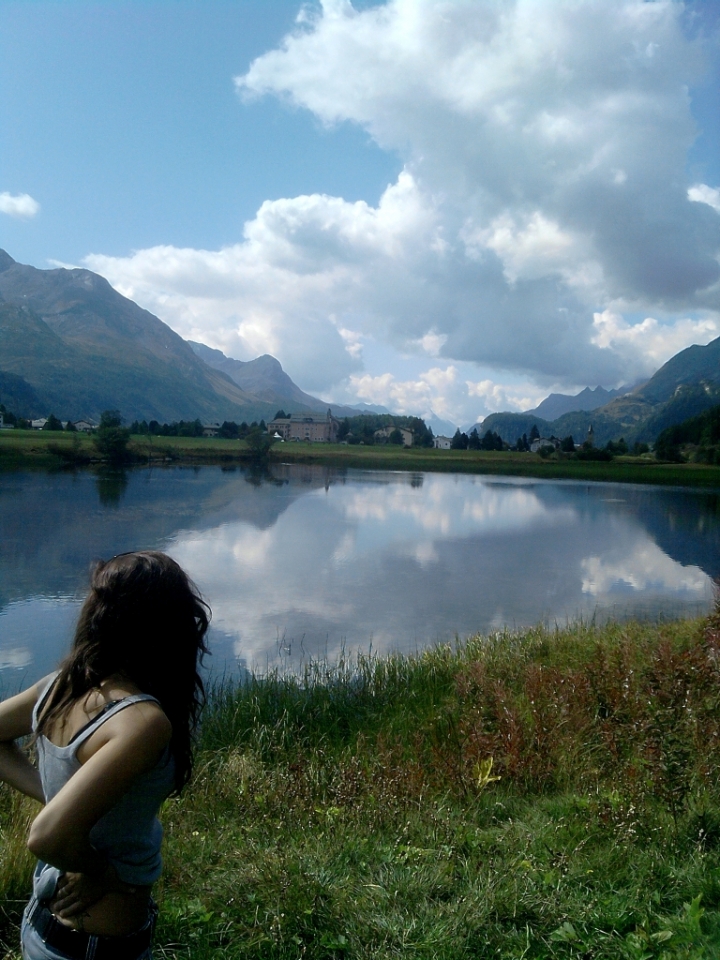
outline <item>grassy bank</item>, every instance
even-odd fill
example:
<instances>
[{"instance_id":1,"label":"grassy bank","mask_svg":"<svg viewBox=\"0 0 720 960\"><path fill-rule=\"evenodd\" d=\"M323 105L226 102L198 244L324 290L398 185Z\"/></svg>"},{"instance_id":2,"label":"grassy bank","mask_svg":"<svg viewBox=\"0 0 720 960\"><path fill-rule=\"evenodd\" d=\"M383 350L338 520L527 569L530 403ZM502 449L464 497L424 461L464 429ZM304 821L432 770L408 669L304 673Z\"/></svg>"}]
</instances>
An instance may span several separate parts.
<instances>
[{"instance_id":1,"label":"grassy bank","mask_svg":"<svg viewBox=\"0 0 720 960\"><path fill-rule=\"evenodd\" d=\"M648 457L619 457L609 462L543 459L538 454L463 450L405 449L393 446L351 446L327 444L284 443L275 445L270 452L267 463L295 463L324 465L339 468L357 468L410 471L455 472L547 478L661 484L720 488L720 467L697 464L659 463ZM75 461L78 465L100 462L91 437L60 433L15 430L0 432L0 467L32 467L51 468ZM243 441L213 438L161 437L134 436L128 450L136 464L161 463L220 464L253 462L252 454Z\"/></svg>"},{"instance_id":2,"label":"grassy bank","mask_svg":"<svg viewBox=\"0 0 720 960\"><path fill-rule=\"evenodd\" d=\"M720 616L712 623L628 624L476 638L457 650L444 647L413 658L393 658L309 669L301 680L277 676L214 692L205 715L195 781L182 798L165 804L166 872L157 892L161 905L158 957L294 958L559 958L699 960L720 954ZM0 880L2 938L11 945L32 865L22 846L33 804L17 802L5 791L0 793L3 840Z\"/></svg>"},{"instance_id":3,"label":"grassy bank","mask_svg":"<svg viewBox=\"0 0 720 960\"><path fill-rule=\"evenodd\" d=\"M0 432L0 466L25 466L54 467L76 464L80 466L102 463L91 435L47 431L13 430ZM131 439L128 449L130 462L141 465L150 463L157 464L170 462L220 464L250 460L250 452L244 443L216 438L158 437L136 436Z\"/></svg>"},{"instance_id":4,"label":"grassy bank","mask_svg":"<svg viewBox=\"0 0 720 960\"><path fill-rule=\"evenodd\" d=\"M506 451L439 450L418 448L366 447L317 444L284 444L271 450L271 459L289 463L314 463L348 467L413 471L451 472L547 478L716 487L720 487L720 467L705 465L659 463L652 458L636 457L619 457L609 462L543 459L537 454Z\"/></svg>"}]
</instances>

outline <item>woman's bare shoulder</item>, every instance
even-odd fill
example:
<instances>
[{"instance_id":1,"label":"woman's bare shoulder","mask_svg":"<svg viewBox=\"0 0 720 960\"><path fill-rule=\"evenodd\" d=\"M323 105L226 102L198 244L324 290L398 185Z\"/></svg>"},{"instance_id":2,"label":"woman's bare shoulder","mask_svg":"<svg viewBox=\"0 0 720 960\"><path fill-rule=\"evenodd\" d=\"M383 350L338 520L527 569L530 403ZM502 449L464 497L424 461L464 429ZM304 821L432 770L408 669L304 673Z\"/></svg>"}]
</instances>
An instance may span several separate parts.
<instances>
[{"instance_id":1,"label":"woman's bare shoulder","mask_svg":"<svg viewBox=\"0 0 720 960\"><path fill-rule=\"evenodd\" d=\"M155 700L142 700L129 704L115 714L107 721L108 725L114 724L117 730L124 728L136 732L141 732L154 738L166 737L168 742L172 734L172 726L161 705Z\"/></svg>"},{"instance_id":2,"label":"woman's bare shoulder","mask_svg":"<svg viewBox=\"0 0 720 960\"><path fill-rule=\"evenodd\" d=\"M108 718L81 746L77 755L81 763L86 763L94 754L112 742L119 745L125 744L127 749L139 754L147 754L149 758L157 759L168 745L172 737L172 724L160 706L155 700L146 700L128 704Z\"/></svg>"}]
</instances>

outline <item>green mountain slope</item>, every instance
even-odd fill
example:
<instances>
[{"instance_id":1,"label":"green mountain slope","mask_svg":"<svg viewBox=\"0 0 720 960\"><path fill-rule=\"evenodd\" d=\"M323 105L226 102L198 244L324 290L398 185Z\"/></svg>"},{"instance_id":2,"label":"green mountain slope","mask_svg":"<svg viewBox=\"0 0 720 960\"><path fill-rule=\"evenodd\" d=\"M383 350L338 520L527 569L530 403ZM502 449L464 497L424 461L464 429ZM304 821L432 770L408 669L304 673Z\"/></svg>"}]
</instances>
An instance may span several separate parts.
<instances>
[{"instance_id":1,"label":"green mountain slope","mask_svg":"<svg viewBox=\"0 0 720 960\"><path fill-rule=\"evenodd\" d=\"M22 377L0 370L0 400L5 406L8 411L29 411L43 409L44 406L34 389Z\"/></svg>"},{"instance_id":2,"label":"green mountain slope","mask_svg":"<svg viewBox=\"0 0 720 960\"><path fill-rule=\"evenodd\" d=\"M6 252L0 250L0 401L20 407L14 412L27 416L47 415L51 411L60 416L98 418L103 409L118 408L126 419L142 418L164 420L192 419L248 421L274 415L276 406L239 387L228 376L205 365L187 343L158 318L115 291L105 279L87 270L40 270L16 263ZM18 392L20 381L28 388Z\"/></svg>"},{"instance_id":3,"label":"green mountain slope","mask_svg":"<svg viewBox=\"0 0 720 960\"><path fill-rule=\"evenodd\" d=\"M699 414L720 402L720 337L705 346L693 345L674 356L656 372L650 380L635 390L593 411L574 411L551 421L539 419L530 412L521 414L503 413L493 414L483 421L481 431L490 429L498 433L507 442L514 443L518 436L528 433L534 422L542 435L573 436L576 441L583 440L591 423L597 446L623 437L629 442L653 442L661 430Z\"/></svg>"}]
</instances>

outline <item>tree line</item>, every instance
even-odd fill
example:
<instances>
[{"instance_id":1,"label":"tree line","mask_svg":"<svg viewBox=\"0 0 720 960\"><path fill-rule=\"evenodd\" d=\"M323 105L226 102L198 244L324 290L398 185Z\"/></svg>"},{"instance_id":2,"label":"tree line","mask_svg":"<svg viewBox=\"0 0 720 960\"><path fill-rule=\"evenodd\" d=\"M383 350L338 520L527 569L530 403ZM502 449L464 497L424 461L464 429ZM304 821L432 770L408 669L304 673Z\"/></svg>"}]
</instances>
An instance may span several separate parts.
<instances>
[{"instance_id":1,"label":"tree line","mask_svg":"<svg viewBox=\"0 0 720 960\"><path fill-rule=\"evenodd\" d=\"M11 411L7 410L4 404L0 403L0 413L3 417L5 423L11 425L17 429L32 429L32 420L18 416ZM64 430L68 432L76 432L76 428L73 422L69 420L65 422L65 427L62 421L52 413L47 418L42 430L59 432Z\"/></svg>"},{"instance_id":2,"label":"tree line","mask_svg":"<svg viewBox=\"0 0 720 960\"><path fill-rule=\"evenodd\" d=\"M699 415L667 428L658 435L655 446L656 458L674 462L684 462L690 454L696 462L720 465L720 405L711 408ZM694 448L691 452L690 447Z\"/></svg>"},{"instance_id":3,"label":"tree line","mask_svg":"<svg viewBox=\"0 0 720 960\"><path fill-rule=\"evenodd\" d=\"M189 421L182 420L169 423L161 423L153 418L150 422L134 420L129 429L132 434L139 435L179 437L203 437L205 428L200 419ZM262 419L249 424L244 421L238 425L235 421L224 421L218 429L217 436L224 439L244 439L253 431L267 431L266 422Z\"/></svg>"},{"instance_id":4,"label":"tree line","mask_svg":"<svg viewBox=\"0 0 720 960\"><path fill-rule=\"evenodd\" d=\"M640 455L649 451L648 445L636 443L631 450L624 438L614 441L610 441L603 447L597 447L591 442L587 440L577 445L571 435L561 439L553 437L547 438L547 443L541 446L537 452L544 459L556 453L582 460L608 461L619 455L625 455L631 452L635 455ZM451 441L451 449L462 450L462 449L492 451L530 452L532 443L541 439L538 427L533 425L529 437L525 433L517 439L514 445L504 441L499 434L489 429L481 437L475 426L469 434L457 430Z\"/></svg>"},{"instance_id":5,"label":"tree line","mask_svg":"<svg viewBox=\"0 0 720 960\"><path fill-rule=\"evenodd\" d=\"M489 451L494 450L503 451L501 450L511 449L510 445L505 443L500 436L500 435L491 430L487 430L481 439L475 426L468 435L458 428L451 441L451 449L457 449L484 450Z\"/></svg>"},{"instance_id":6,"label":"tree line","mask_svg":"<svg viewBox=\"0 0 720 960\"><path fill-rule=\"evenodd\" d=\"M367 413L352 417L345 417L340 423L337 440L353 445L362 444L368 446L390 444L402 445L403 439L400 429L407 429L412 433L413 446L429 448L434 446L434 437L432 429L427 426L422 418L417 417ZM375 437L376 432L389 427L393 428L387 437Z\"/></svg>"},{"instance_id":7,"label":"tree line","mask_svg":"<svg viewBox=\"0 0 720 960\"><path fill-rule=\"evenodd\" d=\"M657 459L673 462L684 462L688 459L707 464L720 464L720 404L699 415L665 429L657 437L653 450ZM106 410L92 438L99 453L111 460L121 460L127 456L127 445L131 435L199 438L204 436L205 428L200 418L161 423L157 420L136 420L125 428L119 410ZM344 418L340 423L337 440L351 444L378 445L403 443L401 428L411 431L414 446L430 448L434 445L433 431L418 417L366 413ZM554 454L584 460L607 460L627 454L640 455L650 452L648 444L636 442L632 447L622 438L599 447L586 440L578 445L571 435L561 439L552 437L537 451L544 459ZM535 424L529 435L524 434L513 444L504 441L498 433L489 429L481 436L476 426L468 433L457 429L451 441L451 449L459 450L506 451L529 452L534 441L541 439L538 428ZM250 422L223 421L216 435L224 439L245 440L251 450L264 453L272 442L267 433L267 423L263 419ZM52 412L41 429L50 432L78 432L72 420L64 423ZM19 429L31 429L31 421L17 415L0 402L0 411L5 423ZM376 433L389 427L394 428L385 436L376 438ZM280 408L273 419L291 417Z\"/></svg>"}]
</instances>

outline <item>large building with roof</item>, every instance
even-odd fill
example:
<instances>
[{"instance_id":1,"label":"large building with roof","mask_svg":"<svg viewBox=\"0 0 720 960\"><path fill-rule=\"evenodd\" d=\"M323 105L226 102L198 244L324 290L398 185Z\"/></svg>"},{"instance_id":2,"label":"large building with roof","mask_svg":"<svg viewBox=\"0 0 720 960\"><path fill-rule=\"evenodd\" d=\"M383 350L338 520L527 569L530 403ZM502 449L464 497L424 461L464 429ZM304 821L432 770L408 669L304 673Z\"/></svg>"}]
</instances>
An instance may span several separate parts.
<instances>
[{"instance_id":1,"label":"large building with roof","mask_svg":"<svg viewBox=\"0 0 720 960\"><path fill-rule=\"evenodd\" d=\"M337 442L338 432L340 424L339 420L333 416L329 408L326 417L315 415L298 415L274 419L268 425L268 432L272 435L278 435L283 441Z\"/></svg>"}]
</instances>

